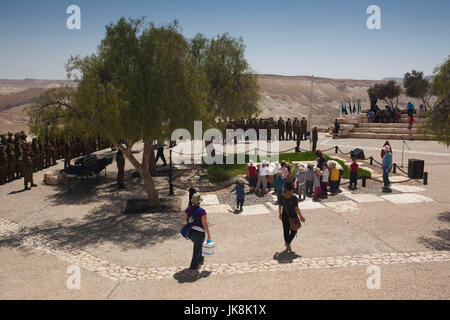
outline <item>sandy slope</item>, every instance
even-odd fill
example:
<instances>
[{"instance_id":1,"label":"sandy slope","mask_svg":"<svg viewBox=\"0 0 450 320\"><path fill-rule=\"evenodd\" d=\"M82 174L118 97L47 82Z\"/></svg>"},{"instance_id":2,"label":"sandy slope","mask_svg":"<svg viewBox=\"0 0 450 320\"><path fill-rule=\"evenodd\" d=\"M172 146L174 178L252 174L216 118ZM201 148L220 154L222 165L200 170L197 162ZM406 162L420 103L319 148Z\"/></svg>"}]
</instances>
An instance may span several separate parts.
<instances>
[{"instance_id":1,"label":"sandy slope","mask_svg":"<svg viewBox=\"0 0 450 320\"><path fill-rule=\"evenodd\" d=\"M257 75L260 88L260 97L259 101L260 117L297 117L308 116L311 104L311 77L301 76ZM313 123L323 127L327 126L331 123L333 118L339 115L339 108L341 104L350 101L355 102L360 98L363 109L367 109L369 105L369 99L367 93L369 87L381 81L320 78L314 78L313 95L312 103L313 107ZM24 105L32 102L32 100L47 89L67 84L74 85L72 81L42 80L26 79L28 80L0 80L0 132L26 130L26 116L24 112ZM408 101L412 101L417 105L421 104L418 99L411 99L401 94L399 101L400 107L405 107ZM379 106L384 106L384 102L380 102Z\"/></svg>"}]
</instances>

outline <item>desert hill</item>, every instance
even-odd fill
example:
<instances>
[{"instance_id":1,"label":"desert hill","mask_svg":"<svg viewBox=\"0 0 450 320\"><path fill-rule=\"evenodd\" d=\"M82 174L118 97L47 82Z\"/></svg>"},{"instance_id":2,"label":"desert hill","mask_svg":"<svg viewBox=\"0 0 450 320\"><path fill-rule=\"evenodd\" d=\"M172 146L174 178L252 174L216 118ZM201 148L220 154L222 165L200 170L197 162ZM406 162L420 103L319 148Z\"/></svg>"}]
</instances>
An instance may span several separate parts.
<instances>
[{"instance_id":1,"label":"desert hill","mask_svg":"<svg viewBox=\"0 0 450 320\"><path fill-rule=\"evenodd\" d=\"M257 75L260 88L259 108L261 117L297 117L308 116L312 100L313 114L313 123L324 128L331 123L333 118L339 116L339 108L342 103L355 102L360 99L363 110L368 109L370 104L367 89L374 84L387 81L339 79L314 77L313 96L311 101L311 77L303 76ZM44 80L26 79L24 80L0 80L0 132L16 132L22 130L27 131L27 118L24 111L26 106L47 89L64 85L73 85L73 81L61 80ZM399 104L403 109L409 100L416 105L420 105L420 100L409 98L402 94L399 99ZM380 101L379 106L383 107L384 103Z\"/></svg>"}]
</instances>

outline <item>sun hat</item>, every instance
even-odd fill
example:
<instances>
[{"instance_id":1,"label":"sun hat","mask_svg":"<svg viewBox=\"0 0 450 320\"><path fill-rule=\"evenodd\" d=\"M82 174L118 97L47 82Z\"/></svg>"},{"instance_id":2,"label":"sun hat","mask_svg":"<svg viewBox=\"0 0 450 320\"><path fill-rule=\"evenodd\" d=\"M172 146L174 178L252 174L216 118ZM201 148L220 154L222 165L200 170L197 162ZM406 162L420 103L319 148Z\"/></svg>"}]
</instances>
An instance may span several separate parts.
<instances>
[{"instance_id":1,"label":"sun hat","mask_svg":"<svg viewBox=\"0 0 450 320\"><path fill-rule=\"evenodd\" d=\"M382 148L386 151L390 151L390 149L389 145L387 145Z\"/></svg>"},{"instance_id":2,"label":"sun hat","mask_svg":"<svg viewBox=\"0 0 450 320\"><path fill-rule=\"evenodd\" d=\"M192 200L191 200L193 204L199 205L201 203L202 199L200 194L195 194L192 198Z\"/></svg>"}]
</instances>

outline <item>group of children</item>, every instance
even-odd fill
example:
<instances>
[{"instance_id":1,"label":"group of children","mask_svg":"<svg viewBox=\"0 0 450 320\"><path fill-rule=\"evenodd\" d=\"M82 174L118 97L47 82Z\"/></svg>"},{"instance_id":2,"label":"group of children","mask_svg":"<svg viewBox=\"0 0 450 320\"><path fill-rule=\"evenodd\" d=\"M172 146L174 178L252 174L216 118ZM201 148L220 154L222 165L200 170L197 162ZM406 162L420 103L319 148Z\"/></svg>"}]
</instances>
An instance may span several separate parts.
<instances>
[{"instance_id":1,"label":"group of children","mask_svg":"<svg viewBox=\"0 0 450 320\"><path fill-rule=\"evenodd\" d=\"M242 211L245 200L245 184L250 186L252 192L265 194L271 191L272 183L276 193L279 205L281 200L284 188L286 182L293 182L296 187L297 193L299 197L299 202L305 200L307 196L313 198L313 201L320 201L320 198L328 198L328 184L329 186L329 191L333 196L338 192L340 185L341 172L337 169L335 161L328 164L319 157L316 166L312 163L306 166L297 164L293 165L282 161L280 166L277 162L273 170L269 170L269 164L264 161L260 164L255 165L251 160L247 169L249 183L246 184L244 178L239 178L230 193L236 192L236 211ZM350 166L350 182L349 189L353 189L357 188L358 166L356 162L356 158L352 158L352 163ZM192 184L189 190L189 199L190 205L193 195L197 192Z\"/></svg>"}]
</instances>

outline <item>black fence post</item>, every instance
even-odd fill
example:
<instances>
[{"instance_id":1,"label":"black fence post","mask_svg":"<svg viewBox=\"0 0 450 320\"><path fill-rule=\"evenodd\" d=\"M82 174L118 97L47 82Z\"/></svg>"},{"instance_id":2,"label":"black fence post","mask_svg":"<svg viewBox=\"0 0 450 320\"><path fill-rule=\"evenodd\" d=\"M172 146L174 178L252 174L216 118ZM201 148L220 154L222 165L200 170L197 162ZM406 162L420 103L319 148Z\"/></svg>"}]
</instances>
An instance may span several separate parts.
<instances>
[{"instance_id":1,"label":"black fence post","mask_svg":"<svg viewBox=\"0 0 450 320\"><path fill-rule=\"evenodd\" d=\"M366 187L366 176L364 176L366 175L362 176L362 187Z\"/></svg>"},{"instance_id":2,"label":"black fence post","mask_svg":"<svg viewBox=\"0 0 450 320\"><path fill-rule=\"evenodd\" d=\"M169 170L169 195L174 195L174 193L172 181L172 150L170 150L170 160L169 167L170 165Z\"/></svg>"},{"instance_id":3,"label":"black fence post","mask_svg":"<svg viewBox=\"0 0 450 320\"><path fill-rule=\"evenodd\" d=\"M337 146L335 146L335 152L337 155L339 147Z\"/></svg>"},{"instance_id":4,"label":"black fence post","mask_svg":"<svg viewBox=\"0 0 450 320\"><path fill-rule=\"evenodd\" d=\"M373 165L373 156L370 156L370 165Z\"/></svg>"},{"instance_id":5,"label":"black fence post","mask_svg":"<svg viewBox=\"0 0 450 320\"><path fill-rule=\"evenodd\" d=\"M397 169L397 165L395 162L393 165L393 173L396 173Z\"/></svg>"},{"instance_id":6,"label":"black fence post","mask_svg":"<svg viewBox=\"0 0 450 320\"><path fill-rule=\"evenodd\" d=\"M423 184L426 185L428 184L428 172L424 172L423 177Z\"/></svg>"}]
</instances>

